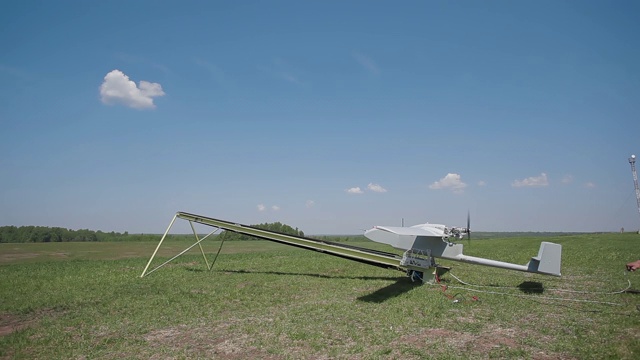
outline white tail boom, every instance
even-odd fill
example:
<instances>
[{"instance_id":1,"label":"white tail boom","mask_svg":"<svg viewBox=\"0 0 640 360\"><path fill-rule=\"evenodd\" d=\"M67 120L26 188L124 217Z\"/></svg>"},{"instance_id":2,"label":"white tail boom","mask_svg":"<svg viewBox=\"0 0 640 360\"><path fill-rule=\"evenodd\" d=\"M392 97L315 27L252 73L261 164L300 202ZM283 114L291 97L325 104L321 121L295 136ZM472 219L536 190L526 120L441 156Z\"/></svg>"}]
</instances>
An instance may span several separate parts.
<instances>
[{"instance_id":1,"label":"white tail boom","mask_svg":"<svg viewBox=\"0 0 640 360\"><path fill-rule=\"evenodd\" d=\"M433 257L480 265L547 275L561 276L561 258L562 246L551 242L542 242L537 256L532 257L530 261L524 265L515 264L478 257L463 255L463 244L451 242L449 238L460 238L461 232L456 228L451 228L438 224L423 224L410 227L395 227L377 226L365 232L366 237L376 242L388 244L397 249L423 254Z\"/></svg>"}]
</instances>

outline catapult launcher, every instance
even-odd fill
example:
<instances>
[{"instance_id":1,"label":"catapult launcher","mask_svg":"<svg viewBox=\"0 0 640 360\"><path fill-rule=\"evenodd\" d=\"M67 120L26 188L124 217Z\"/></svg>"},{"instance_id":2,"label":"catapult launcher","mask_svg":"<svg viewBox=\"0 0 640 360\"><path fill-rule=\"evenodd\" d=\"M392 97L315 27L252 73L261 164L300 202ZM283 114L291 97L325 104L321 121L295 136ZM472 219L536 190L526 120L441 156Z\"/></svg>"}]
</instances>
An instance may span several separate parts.
<instances>
[{"instance_id":1,"label":"catapult launcher","mask_svg":"<svg viewBox=\"0 0 640 360\"><path fill-rule=\"evenodd\" d=\"M538 253L527 264L521 265L477 257L463 255L463 245L454 241L470 235L469 220L466 228L447 227L439 224L422 224L409 227L398 227L378 226L366 231L364 235L372 241L387 244L396 249L403 251L403 255L358 247L345 244L279 233L255 227L184 212L177 212L173 218L140 276L145 277L194 247L198 245L209 270L214 266L209 263L200 243L219 230L229 231L252 236L262 239L318 252L378 267L393 269L405 272L413 281L432 282L449 269L436 263L437 258L473 264L547 275L560 276L562 245L548 242L542 242ZM189 222L195 238L195 243L177 255L151 270L149 268L163 242L177 219L185 220ZM196 233L193 223L211 226L214 230L202 238Z\"/></svg>"}]
</instances>

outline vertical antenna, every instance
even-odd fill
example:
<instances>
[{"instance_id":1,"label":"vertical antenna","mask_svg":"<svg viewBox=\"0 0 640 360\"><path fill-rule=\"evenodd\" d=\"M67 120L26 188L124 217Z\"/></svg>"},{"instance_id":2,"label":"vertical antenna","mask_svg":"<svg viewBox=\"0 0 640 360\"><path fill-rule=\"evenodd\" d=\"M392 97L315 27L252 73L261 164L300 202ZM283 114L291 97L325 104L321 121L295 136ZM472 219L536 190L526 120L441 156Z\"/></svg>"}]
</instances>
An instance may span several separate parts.
<instances>
[{"instance_id":1,"label":"vertical antenna","mask_svg":"<svg viewBox=\"0 0 640 360\"><path fill-rule=\"evenodd\" d=\"M640 190L638 184L638 179L636 169L635 167L636 155L631 155L630 159L629 157L629 162L631 166L634 183L636 197L638 209L639 215L640 213Z\"/></svg>"},{"instance_id":2,"label":"vertical antenna","mask_svg":"<svg viewBox=\"0 0 640 360\"><path fill-rule=\"evenodd\" d=\"M401 218L401 226L404 227L404 218Z\"/></svg>"}]
</instances>

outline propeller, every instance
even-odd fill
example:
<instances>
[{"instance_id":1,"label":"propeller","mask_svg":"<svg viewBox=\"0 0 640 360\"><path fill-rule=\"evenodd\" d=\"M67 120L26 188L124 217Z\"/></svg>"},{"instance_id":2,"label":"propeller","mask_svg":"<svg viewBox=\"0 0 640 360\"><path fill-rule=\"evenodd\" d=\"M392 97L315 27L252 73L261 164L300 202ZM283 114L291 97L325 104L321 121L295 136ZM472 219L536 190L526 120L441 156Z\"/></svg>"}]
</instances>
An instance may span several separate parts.
<instances>
[{"instance_id":1,"label":"propeller","mask_svg":"<svg viewBox=\"0 0 640 360\"><path fill-rule=\"evenodd\" d=\"M470 227L470 213L468 210L467 219L467 225L466 227L467 239L470 245L471 234Z\"/></svg>"}]
</instances>

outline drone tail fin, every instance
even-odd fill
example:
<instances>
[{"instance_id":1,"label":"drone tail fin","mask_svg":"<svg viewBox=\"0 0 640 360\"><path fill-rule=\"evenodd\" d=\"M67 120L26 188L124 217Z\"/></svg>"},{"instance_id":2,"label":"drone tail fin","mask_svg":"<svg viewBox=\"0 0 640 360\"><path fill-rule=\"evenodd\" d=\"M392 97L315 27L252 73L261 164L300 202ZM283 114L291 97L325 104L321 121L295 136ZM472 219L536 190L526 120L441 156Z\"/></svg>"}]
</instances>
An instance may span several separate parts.
<instances>
[{"instance_id":1,"label":"drone tail fin","mask_svg":"<svg viewBox=\"0 0 640 360\"><path fill-rule=\"evenodd\" d=\"M560 270L561 268L561 261L562 245L549 242L542 242L537 256L531 258L531 261L527 264L529 272L534 272L556 276L561 276Z\"/></svg>"}]
</instances>

